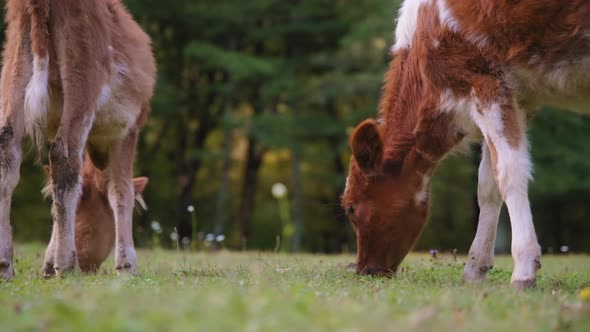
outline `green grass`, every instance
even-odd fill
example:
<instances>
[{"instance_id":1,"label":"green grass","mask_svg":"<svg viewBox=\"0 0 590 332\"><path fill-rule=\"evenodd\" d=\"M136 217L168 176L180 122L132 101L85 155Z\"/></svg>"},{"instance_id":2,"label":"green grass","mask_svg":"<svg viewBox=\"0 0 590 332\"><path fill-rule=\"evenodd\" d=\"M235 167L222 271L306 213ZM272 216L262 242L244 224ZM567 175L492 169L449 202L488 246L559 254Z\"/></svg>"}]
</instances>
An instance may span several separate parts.
<instances>
[{"instance_id":1,"label":"green grass","mask_svg":"<svg viewBox=\"0 0 590 332\"><path fill-rule=\"evenodd\" d=\"M508 285L512 266L511 257L499 257L487 283L477 286L461 285L462 257L456 263L447 254L434 261L428 255L412 254L402 265L402 271L392 279L359 277L346 270L346 265L354 260L352 256L291 255L267 253L180 253L165 251L139 251L140 271L136 277L117 277L113 272L113 262L108 260L100 274L88 276L76 274L59 279L41 280L40 275L43 247L33 245L18 245L16 249L18 275L12 282L0 284L0 331L66 331L70 330L125 331L310 331L327 330L350 331L456 331L590 331L590 304L579 299L578 290L590 286L590 256L544 257L537 288L522 294L514 294Z\"/></svg>"}]
</instances>

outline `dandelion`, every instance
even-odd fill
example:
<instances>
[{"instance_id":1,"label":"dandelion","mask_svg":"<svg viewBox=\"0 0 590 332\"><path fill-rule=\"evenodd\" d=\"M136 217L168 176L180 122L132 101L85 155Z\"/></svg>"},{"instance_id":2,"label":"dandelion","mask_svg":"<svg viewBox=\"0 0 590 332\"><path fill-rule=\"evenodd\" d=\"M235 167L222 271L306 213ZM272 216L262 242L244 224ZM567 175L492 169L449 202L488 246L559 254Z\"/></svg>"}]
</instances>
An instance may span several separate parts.
<instances>
[{"instance_id":1,"label":"dandelion","mask_svg":"<svg viewBox=\"0 0 590 332\"><path fill-rule=\"evenodd\" d=\"M217 236L215 240L220 243L224 241L225 239L225 235L221 234Z\"/></svg>"},{"instance_id":2,"label":"dandelion","mask_svg":"<svg viewBox=\"0 0 590 332\"><path fill-rule=\"evenodd\" d=\"M282 183L275 183L272 187L271 191L274 198L279 199L280 199L286 196L287 192L287 187Z\"/></svg>"},{"instance_id":3,"label":"dandelion","mask_svg":"<svg viewBox=\"0 0 590 332\"><path fill-rule=\"evenodd\" d=\"M563 253L567 253L569 251L569 247L565 245L560 247L560 251Z\"/></svg>"},{"instance_id":4,"label":"dandelion","mask_svg":"<svg viewBox=\"0 0 590 332\"><path fill-rule=\"evenodd\" d=\"M184 247L185 247L189 246L190 242L190 239L187 237L183 237L181 241L181 242L183 246Z\"/></svg>"},{"instance_id":5,"label":"dandelion","mask_svg":"<svg viewBox=\"0 0 590 332\"><path fill-rule=\"evenodd\" d=\"M206 235L205 240L208 242L213 242L215 239L215 235L211 233L210 233Z\"/></svg>"},{"instance_id":6,"label":"dandelion","mask_svg":"<svg viewBox=\"0 0 590 332\"><path fill-rule=\"evenodd\" d=\"M156 248L160 248L160 241L159 234L161 234L163 230L159 222L155 220L154 219L151 223L151 228L153 232L152 235L152 243L155 249Z\"/></svg>"},{"instance_id":7,"label":"dandelion","mask_svg":"<svg viewBox=\"0 0 590 332\"><path fill-rule=\"evenodd\" d=\"M159 222L155 220L153 222L152 220L151 226L152 230L157 234L161 234L162 232L162 228Z\"/></svg>"},{"instance_id":8,"label":"dandelion","mask_svg":"<svg viewBox=\"0 0 590 332\"><path fill-rule=\"evenodd\" d=\"M189 205L188 207L187 205L187 211L191 214L192 238L192 246L196 248L197 246L197 217L196 219L195 209L193 205Z\"/></svg>"},{"instance_id":9,"label":"dandelion","mask_svg":"<svg viewBox=\"0 0 590 332\"><path fill-rule=\"evenodd\" d=\"M177 251L180 251L179 237L176 227L175 227L173 231L170 235L171 240L176 244L176 247Z\"/></svg>"}]
</instances>

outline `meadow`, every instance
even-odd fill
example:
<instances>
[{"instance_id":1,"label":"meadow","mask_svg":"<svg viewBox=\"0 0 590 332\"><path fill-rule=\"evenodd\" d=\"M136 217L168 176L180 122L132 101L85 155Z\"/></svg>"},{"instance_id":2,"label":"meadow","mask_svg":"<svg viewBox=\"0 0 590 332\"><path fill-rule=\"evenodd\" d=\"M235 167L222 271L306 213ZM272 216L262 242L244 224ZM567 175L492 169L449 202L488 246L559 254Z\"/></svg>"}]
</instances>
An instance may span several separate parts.
<instances>
[{"instance_id":1,"label":"meadow","mask_svg":"<svg viewBox=\"0 0 590 332\"><path fill-rule=\"evenodd\" d=\"M115 276L112 260L108 260L97 275L73 274L60 279L43 280L39 274L44 246L27 244L15 246L17 277L10 282L0 283L0 331L313 331L435 331L590 331L590 261L590 256L579 255L559 256L545 256L536 289L517 294L510 289L509 284L512 262L509 256L499 257L487 283L474 286L460 283L464 257L441 254L435 259L428 254L413 253L406 259L397 275L391 279L355 276L347 267L355 258L350 255L335 256L254 252L233 252L195 253L158 250L139 250L140 270L136 276Z\"/></svg>"}]
</instances>

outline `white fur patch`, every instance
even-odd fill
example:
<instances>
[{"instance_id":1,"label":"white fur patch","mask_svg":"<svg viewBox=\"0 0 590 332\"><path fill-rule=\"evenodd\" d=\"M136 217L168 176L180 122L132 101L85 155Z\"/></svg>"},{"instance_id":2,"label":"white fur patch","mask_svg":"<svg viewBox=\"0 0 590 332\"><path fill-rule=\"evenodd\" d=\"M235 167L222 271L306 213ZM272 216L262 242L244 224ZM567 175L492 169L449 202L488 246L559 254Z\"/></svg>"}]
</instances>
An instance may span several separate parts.
<instances>
[{"instance_id":1,"label":"white fur patch","mask_svg":"<svg viewBox=\"0 0 590 332\"><path fill-rule=\"evenodd\" d=\"M422 204L427 201L429 194L429 190L430 178L428 175L424 175L422 179L422 187L421 187L419 192L415 195L415 200L417 204Z\"/></svg>"},{"instance_id":2,"label":"white fur patch","mask_svg":"<svg viewBox=\"0 0 590 332\"><path fill-rule=\"evenodd\" d=\"M25 109L25 125L27 133L30 135L39 148L45 137L44 129L46 121L46 116L49 104L48 78L49 62L48 56L41 58L35 55L33 61L33 74L26 88L24 107Z\"/></svg>"},{"instance_id":3,"label":"white fur patch","mask_svg":"<svg viewBox=\"0 0 590 332\"><path fill-rule=\"evenodd\" d=\"M109 84L104 84L102 85L100 94L97 100L97 108L100 109L105 105L106 105L109 100L111 97L112 90Z\"/></svg>"},{"instance_id":4,"label":"white fur patch","mask_svg":"<svg viewBox=\"0 0 590 332\"><path fill-rule=\"evenodd\" d=\"M430 1L431 0L404 0L404 1L399 11L399 15L397 21L397 25L395 34L396 38L395 45L391 48L394 52L402 49L406 49L411 47L417 25L418 15L421 5Z\"/></svg>"},{"instance_id":5,"label":"white fur patch","mask_svg":"<svg viewBox=\"0 0 590 332\"><path fill-rule=\"evenodd\" d=\"M437 6L439 14L439 18L441 22L442 25L446 26L450 29L454 31L460 31L460 25L459 25L451 11L446 2L446 0L437 0Z\"/></svg>"},{"instance_id":6,"label":"white fur patch","mask_svg":"<svg viewBox=\"0 0 590 332\"><path fill-rule=\"evenodd\" d=\"M452 152L460 152L469 151L470 145L472 142L479 141L480 139L479 131L471 116L471 111L475 104L472 98L460 98L455 95L454 94L451 89L445 89L441 94L439 103L439 107L442 112L452 113L454 118L453 123L455 130L459 130L466 135L461 144L454 148Z\"/></svg>"},{"instance_id":7,"label":"white fur patch","mask_svg":"<svg viewBox=\"0 0 590 332\"><path fill-rule=\"evenodd\" d=\"M139 208L143 209L145 211L149 210L148 209L147 205L141 194L136 194L135 197L135 201L139 204Z\"/></svg>"},{"instance_id":8,"label":"white fur patch","mask_svg":"<svg viewBox=\"0 0 590 332\"><path fill-rule=\"evenodd\" d=\"M528 182L531 178L532 170L532 164L529 157L527 140L525 138L516 149L510 146L503 134L502 107L496 103L490 106L483 114L478 111L474 107L471 113L474 120L477 125L481 130L487 141L492 142L497 153L497 162L496 166L497 174L497 179L500 191L504 199L511 194L527 195Z\"/></svg>"}]
</instances>

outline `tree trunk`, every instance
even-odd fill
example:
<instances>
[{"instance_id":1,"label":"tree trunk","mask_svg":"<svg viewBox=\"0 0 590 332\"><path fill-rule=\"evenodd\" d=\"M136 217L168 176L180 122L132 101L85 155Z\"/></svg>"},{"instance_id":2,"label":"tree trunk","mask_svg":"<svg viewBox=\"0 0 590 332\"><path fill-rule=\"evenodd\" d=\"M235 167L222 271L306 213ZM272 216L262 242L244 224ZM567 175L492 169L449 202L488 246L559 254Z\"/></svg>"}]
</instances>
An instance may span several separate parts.
<instances>
[{"instance_id":1,"label":"tree trunk","mask_svg":"<svg viewBox=\"0 0 590 332\"><path fill-rule=\"evenodd\" d=\"M223 133L223 161L221 179L221 184L217 199L216 218L214 232L217 236L223 232L225 220L227 216L226 211L228 210L227 203L227 199L229 195L229 176L231 164L231 136L232 132L228 124L231 108L229 101L225 107L223 124L224 128Z\"/></svg>"},{"instance_id":2,"label":"tree trunk","mask_svg":"<svg viewBox=\"0 0 590 332\"><path fill-rule=\"evenodd\" d=\"M246 158L246 163L242 177L243 181L242 183L240 203L237 219L239 229L240 245L244 250L246 247L249 234L249 228L255 207L259 171L264 157L265 151L259 147L257 141L254 137L250 137L248 141L248 146Z\"/></svg>"},{"instance_id":3,"label":"tree trunk","mask_svg":"<svg viewBox=\"0 0 590 332\"><path fill-rule=\"evenodd\" d=\"M178 179L179 189L177 200L177 209L176 213L177 223L177 229L180 237L190 236L192 229L191 217L187 211L187 205L194 205L192 194L192 190L195 184L197 175L202 163L201 158L195 158L191 159L187 158L188 146L188 139L187 134L189 131L181 117L176 131L178 136L176 143L176 174ZM211 122L208 114L202 116L200 126L194 136L194 143L191 147L192 150L201 150L204 146L207 137L214 127L216 123ZM198 210L198 206L195 206L195 210Z\"/></svg>"},{"instance_id":4,"label":"tree trunk","mask_svg":"<svg viewBox=\"0 0 590 332\"><path fill-rule=\"evenodd\" d=\"M292 247L292 252L298 252L301 250L303 229L303 187L300 163L300 153L297 147L292 150L292 172L294 189L293 200L293 219L294 233Z\"/></svg>"}]
</instances>

